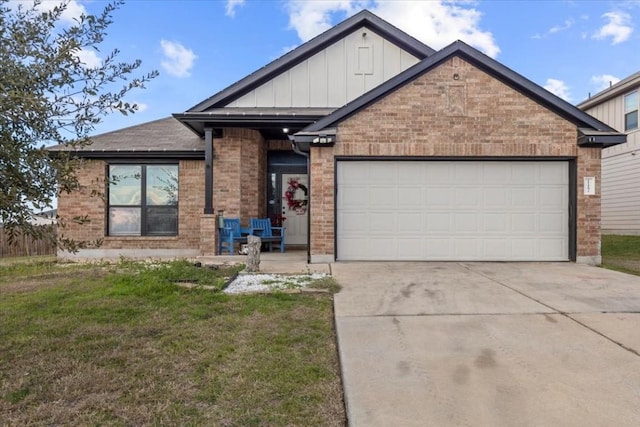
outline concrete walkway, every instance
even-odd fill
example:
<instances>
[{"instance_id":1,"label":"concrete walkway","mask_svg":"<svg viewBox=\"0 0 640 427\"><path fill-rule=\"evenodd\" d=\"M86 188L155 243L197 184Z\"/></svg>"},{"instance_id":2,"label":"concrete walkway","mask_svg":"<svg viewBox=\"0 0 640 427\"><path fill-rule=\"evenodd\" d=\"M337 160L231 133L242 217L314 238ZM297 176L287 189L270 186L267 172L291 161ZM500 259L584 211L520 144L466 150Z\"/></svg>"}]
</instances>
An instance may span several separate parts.
<instances>
[{"instance_id":1,"label":"concrete walkway","mask_svg":"<svg viewBox=\"0 0 640 427\"><path fill-rule=\"evenodd\" d=\"M334 278L344 287L335 297L336 324L349 422L353 426L640 426L640 278L599 268L569 263L337 263L331 265Z\"/></svg>"},{"instance_id":2,"label":"concrete walkway","mask_svg":"<svg viewBox=\"0 0 640 427\"><path fill-rule=\"evenodd\" d=\"M319 273L331 274L331 269L330 264L307 264L307 255L306 251L292 251L290 250L283 253L277 252L261 252L260 273L269 274L296 274ZM200 256L196 259L206 265L216 264L217 265L246 263L246 255L217 255L215 256Z\"/></svg>"}]
</instances>

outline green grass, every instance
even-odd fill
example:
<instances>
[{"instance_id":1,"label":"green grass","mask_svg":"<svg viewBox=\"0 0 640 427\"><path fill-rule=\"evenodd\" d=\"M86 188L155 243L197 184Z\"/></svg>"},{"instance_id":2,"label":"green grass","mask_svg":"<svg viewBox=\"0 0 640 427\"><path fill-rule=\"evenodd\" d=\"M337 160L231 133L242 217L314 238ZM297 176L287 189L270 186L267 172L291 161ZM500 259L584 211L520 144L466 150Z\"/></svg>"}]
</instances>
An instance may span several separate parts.
<instances>
[{"instance_id":1,"label":"green grass","mask_svg":"<svg viewBox=\"0 0 640 427\"><path fill-rule=\"evenodd\" d=\"M176 285L175 281L186 281L220 288L238 269L197 268L186 262L154 264L122 263L113 265L67 266L48 261L1 268L0 283L0 416L3 425L205 425L228 426L280 426L345 425L345 420L333 325L331 294L282 294L231 296L197 287L188 289Z\"/></svg>"},{"instance_id":2,"label":"green grass","mask_svg":"<svg viewBox=\"0 0 640 427\"><path fill-rule=\"evenodd\" d=\"M604 235L602 237L602 267L631 274L640 275L640 236Z\"/></svg>"},{"instance_id":3,"label":"green grass","mask_svg":"<svg viewBox=\"0 0 640 427\"><path fill-rule=\"evenodd\" d=\"M607 235L602 235L602 253L603 257L622 257L635 260L640 260L640 236Z\"/></svg>"}]
</instances>

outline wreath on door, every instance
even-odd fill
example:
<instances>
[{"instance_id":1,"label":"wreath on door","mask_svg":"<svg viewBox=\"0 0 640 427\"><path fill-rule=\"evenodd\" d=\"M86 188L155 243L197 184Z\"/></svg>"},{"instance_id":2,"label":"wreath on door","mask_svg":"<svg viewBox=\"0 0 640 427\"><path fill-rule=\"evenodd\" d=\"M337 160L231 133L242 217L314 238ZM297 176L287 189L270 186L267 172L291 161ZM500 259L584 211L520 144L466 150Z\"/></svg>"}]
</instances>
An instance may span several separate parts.
<instances>
[{"instance_id":1,"label":"wreath on door","mask_svg":"<svg viewBox=\"0 0 640 427\"><path fill-rule=\"evenodd\" d=\"M308 200L308 191L307 187L299 182L298 179L293 178L288 181L288 187L286 191L284 197L287 203L289 210L294 210L297 214L301 215L305 213L307 208ZM300 197L300 192L304 192L304 196Z\"/></svg>"}]
</instances>

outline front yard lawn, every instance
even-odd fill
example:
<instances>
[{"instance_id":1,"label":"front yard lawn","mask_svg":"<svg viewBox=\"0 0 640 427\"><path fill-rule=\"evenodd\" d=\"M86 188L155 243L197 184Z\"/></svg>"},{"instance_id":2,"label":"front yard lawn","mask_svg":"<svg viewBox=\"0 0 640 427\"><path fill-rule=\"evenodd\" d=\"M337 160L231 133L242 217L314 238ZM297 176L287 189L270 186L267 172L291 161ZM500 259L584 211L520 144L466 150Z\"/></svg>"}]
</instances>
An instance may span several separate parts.
<instances>
[{"instance_id":1,"label":"front yard lawn","mask_svg":"<svg viewBox=\"0 0 640 427\"><path fill-rule=\"evenodd\" d=\"M175 285L176 280L219 287L235 270L196 268L184 263L146 265L131 263L86 266L60 265L51 260L34 263L2 264L0 268L0 416L3 425L133 425L292 426L344 426L345 418L334 333L331 294L282 294L230 296L196 287L189 289Z\"/></svg>"},{"instance_id":2,"label":"front yard lawn","mask_svg":"<svg viewBox=\"0 0 640 427\"><path fill-rule=\"evenodd\" d=\"M640 236L606 235L602 235L602 267L633 274L640 275Z\"/></svg>"}]
</instances>

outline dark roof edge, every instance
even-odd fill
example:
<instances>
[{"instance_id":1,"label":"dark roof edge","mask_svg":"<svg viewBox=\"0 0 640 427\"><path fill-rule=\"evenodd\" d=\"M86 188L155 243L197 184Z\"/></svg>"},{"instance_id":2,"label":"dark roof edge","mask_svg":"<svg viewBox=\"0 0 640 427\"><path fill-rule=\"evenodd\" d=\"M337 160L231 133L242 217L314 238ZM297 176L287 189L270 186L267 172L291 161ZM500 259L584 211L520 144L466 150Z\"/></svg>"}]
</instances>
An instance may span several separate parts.
<instances>
[{"instance_id":1,"label":"dark roof edge","mask_svg":"<svg viewBox=\"0 0 640 427\"><path fill-rule=\"evenodd\" d=\"M617 132L610 127L517 73L461 41L457 41L437 52L379 86L373 89L335 112L304 129L304 131L315 132L327 127L331 127L385 96L390 92L399 88L453 56L459 55L473 64L526 96L544 105L566 119L582 127L589 127L599 130Z\"/></svg>"},{"instance_id":2,"label":"dark roof edge","mask_svg":"<svg viewBox=\"0 0 640 427\"><path fill-rule=\"evenodd\" d=\"M640 71L631 75L611 86L597 93L593 96L577 104L577 107L583 110L591 108L605 102L626 92L631 91L639 87L640 87Z\"/></svg>"},{"instance_id":3,"label":"dark roof edge","mask_svg":"<svg viewBox=\"0 0 640 427\"><path fill-rule=\"evenodd\" d=\"M74 157L88 159L139 159L143 160L158 159L191 160L203 160L205 156L204 148L201 150L163 151L136 151L132 150L126 151L121 150L117 151L103 150L72 150L64 151ZM56 156L62 151L54 152L49 155Z\"/></svg>"},{"instance_id":4,"label":"dark roof edge","mask_svg":"<svg viewBox=\"0 0 640 427\"><path fill-rule=\"evenodd\" d=\"M366 26L378 34L386 38L420 59L435 53L433 49L392 25L367 10L362 11L345 20L328 30L256 71L189 109L188 112L200 112L215 106L222 106L243 95L279 74L286 69L294 66L338 40L346 34L362 26Z\"/></svg>"},{"instance_id":5,"label":"dark roof edge","mask_svg":"<svg viewBox=\"0 0 640 427\"><path fill-rule=\"evenodd\" d=\"M603 131L601 131L590 129L578 128L578 145L584 147L597 147L604 148L625 143L627 139L627 135L623 133Z\"/></svg>"}]
</instances>

